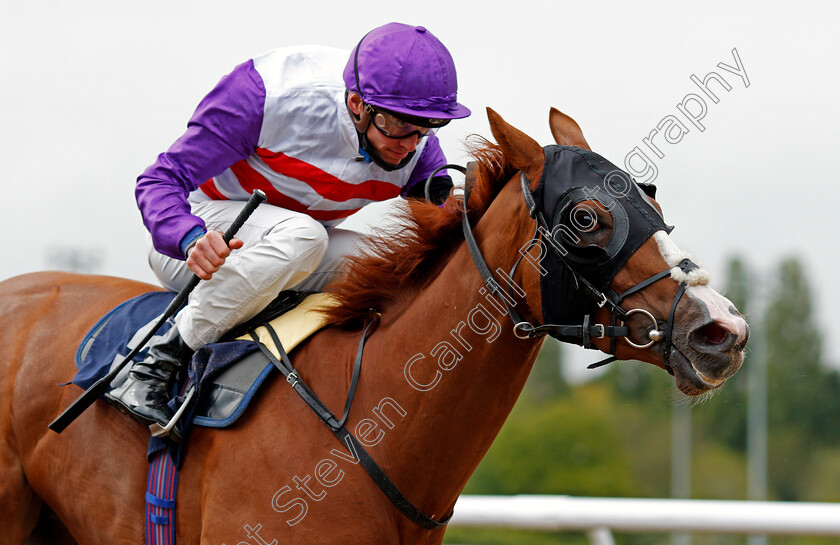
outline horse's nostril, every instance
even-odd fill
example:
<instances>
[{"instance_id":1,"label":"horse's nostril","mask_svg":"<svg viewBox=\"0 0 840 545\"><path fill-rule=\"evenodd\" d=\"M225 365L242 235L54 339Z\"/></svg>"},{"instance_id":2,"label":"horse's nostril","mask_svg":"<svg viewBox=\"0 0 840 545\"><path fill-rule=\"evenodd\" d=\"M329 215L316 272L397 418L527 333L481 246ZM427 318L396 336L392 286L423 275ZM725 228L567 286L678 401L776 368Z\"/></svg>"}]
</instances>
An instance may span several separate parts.
<instances>
[{"instance_id":1,"label":"horse's nostril","mask_svg":"<svg viewBox=\"0 0 840 545\"><path fill-rule=\"evenodd\" d=\"M724 328L715 322L713 322L701 328L700 333L705 340L709 343L715 345L723 343L727 339L728 331Z\"/></svg>"}]
</instances>

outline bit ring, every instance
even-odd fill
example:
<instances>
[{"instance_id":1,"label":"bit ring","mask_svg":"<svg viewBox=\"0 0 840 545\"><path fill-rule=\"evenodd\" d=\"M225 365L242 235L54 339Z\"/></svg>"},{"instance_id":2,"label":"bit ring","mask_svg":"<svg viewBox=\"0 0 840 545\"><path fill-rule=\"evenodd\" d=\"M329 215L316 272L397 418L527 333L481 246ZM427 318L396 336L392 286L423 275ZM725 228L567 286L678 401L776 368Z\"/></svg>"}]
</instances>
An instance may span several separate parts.
<instances>
[{"instance_id":1,"label":"bit ring","mask_svg":"<svg viewBox=\"0 0 840 545\"><path fill-rule=\"evenodd\" d=\"M658 323L655 317L645 309L637 308L627 311L626 313L628 317L635 313L639 313L643 314L649 318L654 327L655 328L648 333L650 341L645 344L638 344L629 339L629 335L624 337L628 344L636 348L643 349L648 348L654 344L654 343L664 339L664 333L660 330L658 330Z\"/></svg>"}]
</instances>

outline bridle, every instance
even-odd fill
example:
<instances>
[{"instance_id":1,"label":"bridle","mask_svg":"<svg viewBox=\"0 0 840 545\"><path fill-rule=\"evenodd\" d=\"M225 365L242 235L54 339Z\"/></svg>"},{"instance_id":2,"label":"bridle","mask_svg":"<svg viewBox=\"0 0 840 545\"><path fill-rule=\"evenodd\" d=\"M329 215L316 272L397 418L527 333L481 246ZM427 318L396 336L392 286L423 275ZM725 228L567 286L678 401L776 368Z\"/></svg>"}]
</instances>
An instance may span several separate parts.
<instances>
[{"instance_id":1,"label":"bridle","mask_svg":"<svg viewBox=\"0 0 840 545\"><path fill-rule=\"evenodd\" d=\"M672 349L677 350L672 341L676 309L687 287L686 281L680 282L674 297L667 320L658 319L646 309L638 308L627 310L621 306L625 299L671 275L671 267L649 277L619 294L609 288L600 290L573 266L552 241L548 243L543 242L543 234L550 233L552 226L545 220L545 212L534 199L530 183L524 172L520 172L520 181L523 197L530 216L536 223L534 234L507 275L511 280L523 258L535 245L542 244L547 245L572 277L576 291L586 296L592 304L590 312L583 312L580 325L565 325L548 323L541 325L536 325L523 318L516 308L510 282L506 294L484 258L473 234L468 217L467 205L472 187L464 187L462 224L466 243L475 265L488 290L502 302L513 325L513 333L517 338L526 339L547 335L591 349L595 348L592 344L593 339L609 338L611 357L587 366L594 369L617 360L615 355L617 339L624 338L627 343L638 349L646 349L658 342L663 342L663 366L673 376L673 371L670 361ZM641 314L650 321L651 326L648 330L648 341L642 344L634 342L630 337L630 329L625 323L633 314ZM595 323L595 316L598 310L607 307L611 317L610 325ZM685 274L698 267L690 259L684 259L677 265ZM432 175L445 168L451 168L466 174L467 170L459 165L446 165L435 171Z\"/></svg>"}]
</instances>

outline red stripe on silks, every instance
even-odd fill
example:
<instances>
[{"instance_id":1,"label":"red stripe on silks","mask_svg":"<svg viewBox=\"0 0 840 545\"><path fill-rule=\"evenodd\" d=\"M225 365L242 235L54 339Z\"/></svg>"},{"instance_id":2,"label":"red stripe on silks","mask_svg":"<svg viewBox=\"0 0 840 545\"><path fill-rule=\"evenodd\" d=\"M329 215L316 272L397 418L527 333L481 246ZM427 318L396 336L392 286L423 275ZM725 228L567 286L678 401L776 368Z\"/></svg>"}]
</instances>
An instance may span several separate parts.
<instances>
[{"instance_id":1,"label":"red stripe on silks","mask_svg":"<svg viewBox=\"0 0 840 545\"><path fill-rule=\"evenodd\" d=\"M212 178L198 187L208 196L214 200L228 200L228 198L218 191Z\"/></svg>"},{"instance_id":2,"label":"red stripe on silks","mask_svg":"<svg viewBox=\"0 0 840 545\"><path fill-rule=\"evenodd\" d=\"M359 208L344 210L311 210L298 201L280 192L264 177L243 160L229 167L243 188L249 193L259 189L266 193L268 203L288 210L306 214L319 221L331 221L345 218L356 212Z\"/></svg>"},{"instance_id":3,"label":"red stripe on silks","mask_svg":"<svg viewBox=\"0 0 840 545\"><path fill-rule=\"evenodd\" d=\"M359 184L352 184L344 181L302 160L290 157L280 152L272 152L266 149L258 148L256 153L268 167L279 174L305 182L320 195L333 201L342 202L352 199L365 199L373 201L383 201L398 196L402 189L393 184L377 180L367 180Z\"/></svg>"}]
</instances>

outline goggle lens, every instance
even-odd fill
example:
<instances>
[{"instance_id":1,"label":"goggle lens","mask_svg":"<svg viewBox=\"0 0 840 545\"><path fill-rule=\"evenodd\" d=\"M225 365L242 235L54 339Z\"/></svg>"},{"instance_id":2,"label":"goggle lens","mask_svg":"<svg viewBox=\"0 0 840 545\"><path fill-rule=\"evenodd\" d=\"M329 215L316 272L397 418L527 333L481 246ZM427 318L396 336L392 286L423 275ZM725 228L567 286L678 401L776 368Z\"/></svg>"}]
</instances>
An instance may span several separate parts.
<instances>
[{"instance_id":1,"label":"goggle lens","mask_svg":"<svg viewBox=\"0 0 840 545\"><path fill-rule=\"evenodd\" d=\"M372 108L372 120L375 127L384 135L389 138L400 139L415 135L421 138L435 134L438 128L420 126L412 124L388 113L377 110Z\"/></svg>"}]
</instances>

